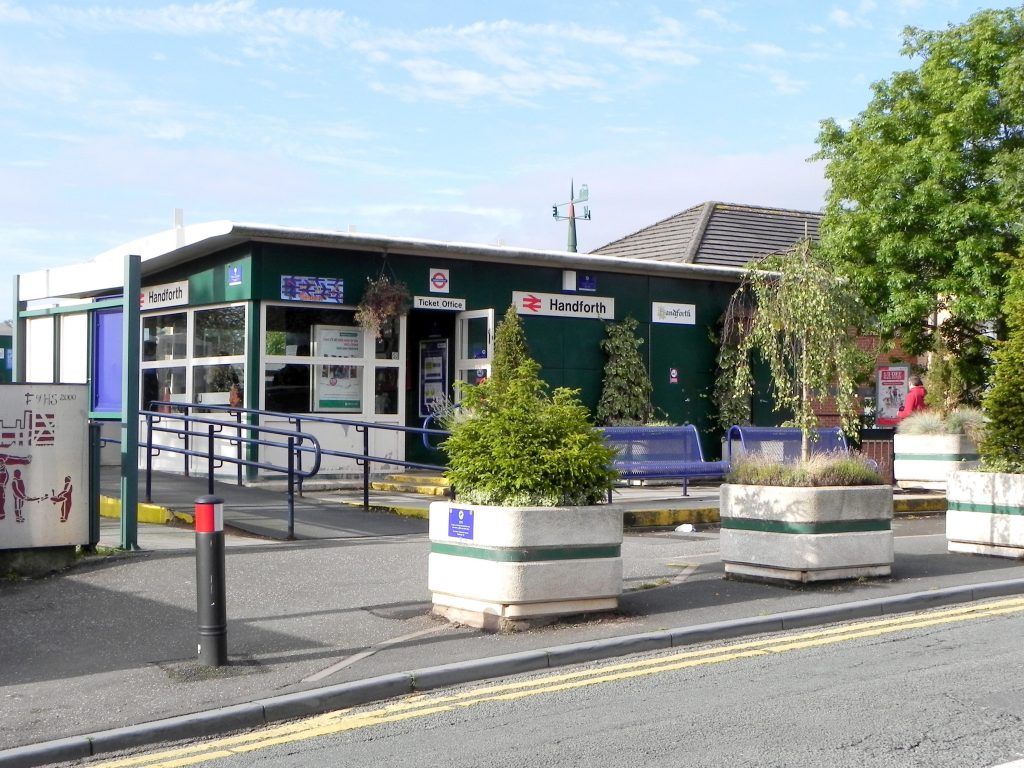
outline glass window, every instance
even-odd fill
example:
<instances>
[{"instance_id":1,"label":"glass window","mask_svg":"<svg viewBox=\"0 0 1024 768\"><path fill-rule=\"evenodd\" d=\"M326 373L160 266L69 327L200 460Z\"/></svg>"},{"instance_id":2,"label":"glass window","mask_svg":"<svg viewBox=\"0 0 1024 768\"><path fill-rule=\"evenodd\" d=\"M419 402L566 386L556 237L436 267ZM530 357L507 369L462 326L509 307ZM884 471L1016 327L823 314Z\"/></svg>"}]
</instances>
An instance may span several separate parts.
<instances>
[{"instance_id":1,"label":"glass window","mask_svg":"<svg viewBox=\"0 0 1024 768\"><path fill-rule=\"evenodd\" d=\"M193 357L223 357L245 355L245 309L242 305L202 310L196 310L194 314L194 336Z\"/></svg>"},{"instance_id":2,"label":"glass window","mask_svg":"<svg viewBox=\"0 0 1024 768\"><path fill-rule=\"evenodd\" d=\"M288 413L309 412L311 399L310 388L310 368L309 364L278 363L266 365L264 378L265 394L265 403L264 408L268 410Z\"/></svg>"},{"instance_id":3,"label":"glass window","mask_svg":"<svg viewBox=\"0 0 1024 768\"><path fill-rule=\"evenodd\" d=\"M197 365L193 367L193 395L195 402L227 406L243 406L242 393L244 389L244 366L240 364L220 364L218 365Z\"/></svg>"},{"instance_id":4,"label":"glass window","mask_svg":"<svg viewBox=\"0 0 1024 768\"><path fill-rule=\"evenodd\" d=\"M375 372L375 414L398 414L398 392L399 368L389 367L391 368L377 368Z\"/></svg>"},{"instance_id":5,"label":"glass window","mask_svg":"<svg viewBox=\"0 0 1024 768\"><path fill-rule=\"evenodd\" d=\"M334 326L354 326L354 311L348 310L311 308L273 305L266 308L265 342L265 351L268 356L310 356L312 352L311 347L313 327L317 325Z\"/></svg>"},{"instance_id":6,"label":"glass window","mask_svg":"<svg viewBox=\"0 0 1024 768\"><path fill-rule=\"evenodd\" d=\"M34 353L27 355L26 374L25 378L28 383L54 383L54 339L55 325L53 315L28 319L26 323L26 347Z\"/></svg>"},{"instance_id":7,"label":"glass window","mask_svg":"<svg viewBox=\"0 0 1024 768\"><path fill-rule=\"evenodd\" d=\"M147 315L143 317L143 342L142 357L143 361L184 360L187 356L187 317L185 312L162 315Z\"/></svg>"},{"instance_id":8,"label":"glass window","mask_svg":"<svg viewBox=\"0 0 1024 768\"><path fill-rule=\"evenodd\" d=\"M153 401L176 402L187 402L186 377L186 368L178 367L151 368L143 370L142 389L142 406L144 410L159 410L166 413L171 410L169 406L155 406Z\"/></svg>"},{"instance_id":9,"label":"glass window","mask_svg":"<svg viewBox=\"0 0 1024 768\"><path fill-rule=\"evenodd\" d=\"M375 355L376 359L397 360L399 357L399 322L398 318L391 318L380 327L380 335L376 340L376 344Z\"/></svg>"},{"instance_id":10,"label":"glass window","mask_svg":"<svg viewBox=\"0 0 1024 768\"><path fill-rule=\"evenodd\" d=\"M60 335L60 352L59 375L61 383L88 383L88 333L89 317L85 312L76 314L65 315L61 316Z\"/></svg>"}]
</instances>

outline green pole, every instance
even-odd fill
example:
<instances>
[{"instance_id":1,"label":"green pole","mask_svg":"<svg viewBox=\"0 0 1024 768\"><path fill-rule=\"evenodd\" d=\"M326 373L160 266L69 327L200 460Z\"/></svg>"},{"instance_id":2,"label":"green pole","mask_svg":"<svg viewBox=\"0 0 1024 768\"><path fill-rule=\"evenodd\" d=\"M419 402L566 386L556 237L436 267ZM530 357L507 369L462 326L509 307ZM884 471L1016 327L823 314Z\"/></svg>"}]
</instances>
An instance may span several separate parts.
<instances>
[{"instance_id":1,"label":"green pole","mask_svg":"<svg viewBox=\"0 0 1024 768\"><path fill-rule=\"evenodd\" d=\"M123 368L122 372L120 449L121 471L120 485L121 511L120 522L121 550L138 550L138 522L137 518L138 486L139 379L140 361L140 322L141 256L128 254L125 258L122 327Z\"/></svg>"}]
</instances>

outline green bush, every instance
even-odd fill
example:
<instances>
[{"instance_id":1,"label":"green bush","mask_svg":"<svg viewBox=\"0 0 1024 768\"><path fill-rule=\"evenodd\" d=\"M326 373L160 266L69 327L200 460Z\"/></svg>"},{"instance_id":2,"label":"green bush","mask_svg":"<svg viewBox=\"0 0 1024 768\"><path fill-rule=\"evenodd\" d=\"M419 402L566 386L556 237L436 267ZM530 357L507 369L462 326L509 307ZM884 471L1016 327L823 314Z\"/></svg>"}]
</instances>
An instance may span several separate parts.
<instances>
[{"instance_id":1,"label":"green bush","mask_svg":"<svg viewBox=\"0 0 1024 768\"><path fill-rule=\"evenodd\" d=\"M1024 474L1024 261L1018 261L1011 272L1006 299L1006 314L1009 331L1007 340L1000 345L994 354L995 366L991 388L983 399L983 408L988 420L983 438L979 446L983 470Z\"/></svg>"},{"instance_id":2,"label":"green bush","mask_svg":"<svg viewBox=\"0 0 1024 768\"><path fill-rule=\"evenodd\" d=\"M477 386L462 388L462 417L452 420L450 436L440 445L449 458L447 477L460 498L470 503L509 506L553 506L594 504L605 497L616 476L609 468L614 454L591 423L587 409L578 401L576 391L560 387L549 394L545 384L538 378L539 364L528 359L519 365L514 375L499 382L489 380Z\"/></svg>"},{"instance_id":3,"label":"green bush","mask_svg":"<svg viewBox=\"0 0 1024 768\"><path fill-rule=\"evenodd\" d=\"M748 455L736 461L726 478L727 482L748 485L798 487L850 486L879 485L885 484L877 469L862 455L856 453L839 452L812 455L809 459L796 463L783 463L767 459L756 454Z\"/></svg>"},{"instance_id":4,"label":"green bush","mask_svg":"<svg viewBox=\"0 0 1024 768\"><path fill-rule=\"evenodd\" d=\"M603 425L639 425L648 423L654 414L651 402L652 386L646 367L639 351L644 341L635 334L639 321L628 315L621 323L607 324L605 336L600 345L606 356L602 392L595 414L597 423Z\"/></svg>"}]
</instances>

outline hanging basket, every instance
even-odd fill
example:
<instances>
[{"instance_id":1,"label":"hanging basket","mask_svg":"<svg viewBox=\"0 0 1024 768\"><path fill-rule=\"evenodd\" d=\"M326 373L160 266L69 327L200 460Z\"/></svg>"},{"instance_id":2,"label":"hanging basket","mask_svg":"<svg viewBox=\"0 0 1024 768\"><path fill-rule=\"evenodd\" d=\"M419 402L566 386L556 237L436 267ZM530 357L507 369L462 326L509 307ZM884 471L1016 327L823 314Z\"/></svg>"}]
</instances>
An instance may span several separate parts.
<instances>
[{"instance_id":1,"label":"hanging basket","mask_svg":"<svg viewBox=\"0 0 1024 768\"><path fill-rule=\"evenodd\" d=\"M368 279L366 287L355 313L355 320L361 326L373 331L376 338L382 338L382 331L389 326L391 320L407 313L411 306L411 295L405 283L394 281L384 274L374 279Z\"/></svg>"}]
</instances>

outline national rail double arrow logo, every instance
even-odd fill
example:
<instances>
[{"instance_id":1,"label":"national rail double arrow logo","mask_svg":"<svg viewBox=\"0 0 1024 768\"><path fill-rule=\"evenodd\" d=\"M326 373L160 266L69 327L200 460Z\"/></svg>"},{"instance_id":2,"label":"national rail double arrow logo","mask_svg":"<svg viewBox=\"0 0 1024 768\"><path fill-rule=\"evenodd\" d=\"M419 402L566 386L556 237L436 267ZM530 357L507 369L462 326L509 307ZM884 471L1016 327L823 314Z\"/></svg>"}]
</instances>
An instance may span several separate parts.
<instances>
[{"instance_id":1,"label":"national rail double arrow logo","mask_svg":"<svg viewBox=\"0 0 1024 768\"><path fill-rule=\"evenodd\" d=\"M526 296L521 300L524 308L532 312L539 312L542 305L541 299L531 294Z\"/></svg>"}]
</instances>

